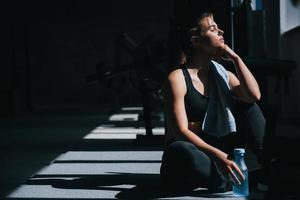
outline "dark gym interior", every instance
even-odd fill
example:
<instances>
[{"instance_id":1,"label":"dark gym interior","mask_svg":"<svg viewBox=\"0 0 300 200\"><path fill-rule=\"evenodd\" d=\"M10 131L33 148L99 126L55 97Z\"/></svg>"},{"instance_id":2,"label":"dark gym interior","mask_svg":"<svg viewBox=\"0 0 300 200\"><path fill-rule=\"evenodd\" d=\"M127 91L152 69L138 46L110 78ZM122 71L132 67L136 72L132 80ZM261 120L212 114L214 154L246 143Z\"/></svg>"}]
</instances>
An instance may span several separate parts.
<instances>
[{"instance_id":1,"label":"dark gym interior","mask_svg":"<svg viewBox=\"0 0 300 200\"><path fill-rule=\"evenodd\" d=\"M248 199L298 199L300 196L297 190L300 185L299 163L300 131L300 56L299 52L300 36L300 2L296 0L230 0L171 0L91 1L75 0L53 1L7 1L1 5L1 18L0 117L0 198L11 199L181 199L232 198L228 196L209 195L202 191L180 194L166 194L159 186L159 169L163 147L165 122L163 107L162 86L169 70L174 64L178 33L203 11L213 11L217 24L223 29L226 43L240 55L256 78L260 86L262 97L258 103L267 121L266 139L269 155L269 171L272 181L265 193L253 194ZM259 167L249 149L246 161L255 178L255 170ZM228 69L233 69L233 65L227 64Z\"/></svg>"}]
</instances>

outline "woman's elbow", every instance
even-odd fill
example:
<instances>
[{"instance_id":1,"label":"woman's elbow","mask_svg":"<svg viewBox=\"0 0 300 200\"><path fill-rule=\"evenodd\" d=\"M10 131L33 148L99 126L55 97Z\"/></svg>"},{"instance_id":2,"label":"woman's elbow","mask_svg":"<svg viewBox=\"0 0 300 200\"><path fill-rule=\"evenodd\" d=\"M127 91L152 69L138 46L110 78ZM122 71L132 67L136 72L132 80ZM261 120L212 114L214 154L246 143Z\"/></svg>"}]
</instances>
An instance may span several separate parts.
<instances>
[{"instance_id":1,"label":"woman's elbow","mask_svg":"<svg viewBox=\"0 0 300 200\"><path fill-rule=\"evenodd\" d=\"M261 98L261 94L259 88L258 91L255 92L253 96L254 101L256 102L260 100Z\"/></svg>"},{"instance_id":2,"label":"woman's elbow","mask_svg":"<svg viewBox=\"0 0 300 200\"><path fill-rule=\"evenodd\" d=\"M241 97L240 100L245 102L248 103L254 103L260 100L261 99L261 95L259 91L258 93L251 94Z\"/></svg>"},{"instance_id":3,"label":"woman's elbow","mask_svg":"<svg viewBox=\"0 0 300 200\"><path fill-rule=\"evenodd\" d=\"M188 128L184 127L183 128L179 128L178 133L182 135L184 135L188 132Z\"/></svg>"},{"instance_id":4,"label":"woman's elbow","mask_svg":"<svg viewBox=\"0 0 300 200\"><path fill-rule=\"evenodd\" d=\"M252 103L254 103L260 100L261 98L261 94L262 93L258 92L254 94L249 97L248 98L247 102Z\"/></svg>"},{"instance_id":5,"label":"woman's elbow","mask_svg":"<svg viewBox=\"0 0 300 200\"><path fill-rule=\"evenodd\" d=\"M261 93L259 91L257 95L255 95L255 100L258 101L261 99Z\"/></svg>"}]
</instances>

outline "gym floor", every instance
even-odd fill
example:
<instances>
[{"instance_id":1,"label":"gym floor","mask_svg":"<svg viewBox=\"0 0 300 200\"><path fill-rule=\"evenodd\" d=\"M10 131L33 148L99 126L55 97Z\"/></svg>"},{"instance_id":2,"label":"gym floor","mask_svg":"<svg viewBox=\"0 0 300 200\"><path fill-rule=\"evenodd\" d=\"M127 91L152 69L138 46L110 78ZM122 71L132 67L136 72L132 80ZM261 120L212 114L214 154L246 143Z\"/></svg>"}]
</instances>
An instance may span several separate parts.
<instances>
[{"instance_id":1,"label":"gym floor","mask_svg":"<svg viewBox=\"0 0 300 200\"><path fill-rule=\"evenodd\" d=\"M111 109L106 108L84 109L74 112L38 112L32 116L24 115L17 118L2 119L0 123L1 140L0 181L0 197L7 199L208 199L233 199L231 192L223 194L208 194L205 188L200 188L190 193L168 193L161 187L159 179L159 170L163 146L160 140L144 141L135 139L137 134L145 134L143 123L139 121L138 117L141 112L141 107L128 107ZM279 199L296 199L299 195L289 187L285 187L282 182L271 186L268 194L253 192L249 199L262 199L273 198L275 194ZM272 173L279 177L278 180L284 180L296 184L300 177L297 163L288 161L277 164ZM277 124L276 136L294 141L299 140L299 126L290 124ZM248 151L247 162L250 173L259 167L252 153ZM156 119L153 124L154 135L164 135L163 121ZM287 168L287 173L279 174ZM255 190L254 186L251 190Z\"/></svg>"}]
</instances>

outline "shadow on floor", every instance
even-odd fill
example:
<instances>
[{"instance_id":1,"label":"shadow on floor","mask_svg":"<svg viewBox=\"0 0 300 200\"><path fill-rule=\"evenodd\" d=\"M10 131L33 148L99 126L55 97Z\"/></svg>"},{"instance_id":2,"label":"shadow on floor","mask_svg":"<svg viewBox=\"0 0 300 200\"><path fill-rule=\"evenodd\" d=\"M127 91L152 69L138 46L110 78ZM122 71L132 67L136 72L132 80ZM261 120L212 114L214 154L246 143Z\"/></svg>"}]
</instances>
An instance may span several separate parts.
<instances>
[{"instance_id":1,"label":"shadow on floor","mask_svg":"<svg viewBox=\"0 0 300 200\"><path fill-rule=\"evenodd\" d=\"M194 191L188 190L181 190L171 191L165 187L161 182L159 174L126 173L112 172L108 172L108 174L102 175L82 175L78 178L67 180L64 178L74 178L74 175L36 175L30 180L25 184L30 185L50 185L54 188L65 189L81 189L111 191L120 191L115 197L118 199L147 199L180 197L184 196L193 197L218 198L232 197L231 193L211 193L205 188L200 188ZM251 191L256 186L258 175L258 171L253 171L249 173L249 185ZM124 185L133 185L133 187L126 188Z\"/></svg>"},{"instance_id":2,"label":"shadow on floor","mask_svg":"<svg viewBox=\"0 0 300 200\"><path fill-rule=\"evenodd\" d=\"M47 175L38 175L34 177L25 184L30 185L50 185L55 188L64 189L83 189L113 191L120 191L115 197L118 199L150 199L172 197L188 196L191 197L198 197L215 198L230 197L231 195L227 193L215 193L213 194L207 191L207 189L203 188L192 191L172 191L165 189L163 185L160 180L159 174L141 174L125 173L109 172L112 174L102 175L84 175L74 179L70 180L62 179L69 176L64 175L60 176L55 175L51 176ZM127 188L123 185L134 185L134 187ZM69 177L74 177L73 175Z\"/></svg>"}]
</instances>

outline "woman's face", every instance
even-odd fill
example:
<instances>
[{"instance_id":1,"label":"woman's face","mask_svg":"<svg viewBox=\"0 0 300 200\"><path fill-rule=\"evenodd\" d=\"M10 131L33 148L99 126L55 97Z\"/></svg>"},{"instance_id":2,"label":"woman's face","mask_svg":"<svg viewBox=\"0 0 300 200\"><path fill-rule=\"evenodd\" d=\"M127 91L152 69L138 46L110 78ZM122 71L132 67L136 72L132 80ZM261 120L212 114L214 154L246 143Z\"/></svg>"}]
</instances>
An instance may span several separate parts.
<instances>
[{"instance_id":1,"label":"woman's face","mask_svg":"<svg viewBox=\"0 0 300 200\"><path fill-rule=\"evenodd\" d=\"M200 29L201 27L200 35L196 41L194 41L194 46L200 48L206 52L213 55L217 53L224 45L223 30L219 29L218 26L214 20L213 17L204 17L200 22Z\"/></svg>"}]
</instances>

